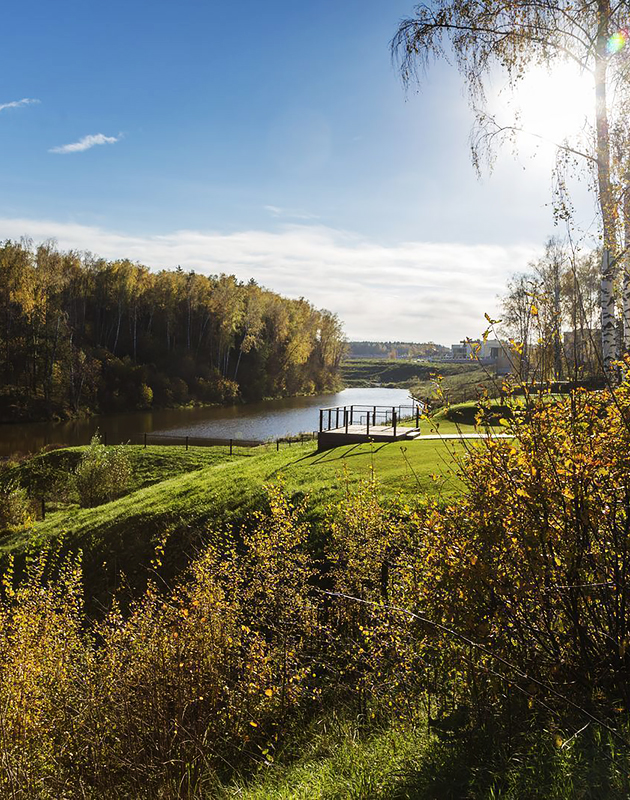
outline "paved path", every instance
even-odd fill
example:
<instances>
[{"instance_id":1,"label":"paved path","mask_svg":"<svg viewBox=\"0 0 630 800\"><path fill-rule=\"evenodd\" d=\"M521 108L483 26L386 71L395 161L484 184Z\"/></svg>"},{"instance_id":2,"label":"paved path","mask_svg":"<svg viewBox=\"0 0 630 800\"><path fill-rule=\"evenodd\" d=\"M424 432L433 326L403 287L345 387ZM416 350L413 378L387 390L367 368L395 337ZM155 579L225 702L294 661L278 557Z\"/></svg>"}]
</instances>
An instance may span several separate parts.
<instances>
[{"instance_id":1,"label":"paved path","mask_svg":"<svg viewBox=\"0 0 630 800\"><path fill-rule=\"evenodd\" d=\"M472 439L510 439L514 438L514 434L500 433L461 433L439 434L440 433L424 435L419 434L409 437L410 440L418 441L419 440L442 440L447 439L451 440Z\"/></svg>"}]
</instances>

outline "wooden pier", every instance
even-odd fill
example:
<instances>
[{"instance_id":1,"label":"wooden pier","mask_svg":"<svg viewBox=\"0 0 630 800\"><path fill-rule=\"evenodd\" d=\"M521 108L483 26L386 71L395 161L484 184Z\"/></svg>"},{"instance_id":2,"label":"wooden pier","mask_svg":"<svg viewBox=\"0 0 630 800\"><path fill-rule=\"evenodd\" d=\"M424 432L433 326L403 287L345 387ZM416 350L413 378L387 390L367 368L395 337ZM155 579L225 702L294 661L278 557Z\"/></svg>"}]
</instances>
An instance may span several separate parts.
<instances>
[{"instance_id":1,"label":"wooden pier","mask_svg":"<svg viewBox=\"0 0 630 800\"><path fill-rule=\"evenodd\" d=\"M330 407L319 409L318 451L323 451L340 445L373 441L378 442L390 442L416 438L420 432L419 424L422 408L421 404L388 407L382 406L363 406L357 405Z\"/></svg>"}]
</instances>

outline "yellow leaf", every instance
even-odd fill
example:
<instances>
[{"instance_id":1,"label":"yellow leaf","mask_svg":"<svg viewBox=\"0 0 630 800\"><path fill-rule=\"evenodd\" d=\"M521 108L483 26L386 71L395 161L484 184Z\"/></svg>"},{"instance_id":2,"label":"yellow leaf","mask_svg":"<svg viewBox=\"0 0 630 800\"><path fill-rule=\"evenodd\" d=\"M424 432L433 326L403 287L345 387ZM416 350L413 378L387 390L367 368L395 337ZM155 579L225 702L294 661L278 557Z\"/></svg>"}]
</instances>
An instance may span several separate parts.
<instances>
[{"instance_id":1,"label":"yellow leaf","mask_svg":"<svg viewBox=\"0 0 630 800\"><path fill-rule=\"evenodd\" d=\"M533 316L537 316L538 314L538 307L533 304L532 303L531 309L531 313Z\"/></svg>"},{"instance_id":2,"label":"yellow leaf","mask_svg":"<svg viewBox=\"0 0 630 800\"><path fill-rule=\"evenodd\" d=\"M269 688L265 690L265 695L268 697L272 697L273 695L273 690Z\"/></svg>"}]
</instances>

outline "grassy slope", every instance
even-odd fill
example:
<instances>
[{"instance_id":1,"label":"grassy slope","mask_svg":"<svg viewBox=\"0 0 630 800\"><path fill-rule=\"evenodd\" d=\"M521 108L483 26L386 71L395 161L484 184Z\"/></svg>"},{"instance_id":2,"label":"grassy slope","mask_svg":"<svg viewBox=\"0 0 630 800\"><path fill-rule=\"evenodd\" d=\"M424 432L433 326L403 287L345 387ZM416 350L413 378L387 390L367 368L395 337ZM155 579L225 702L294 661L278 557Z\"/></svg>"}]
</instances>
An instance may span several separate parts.
<instances>
[{"instance_id":1,"label":"grassy slope","mask_svg":"<svg viewBox=\"0 0 630 800\"><path fill-rule=\"evenodd\" d=\"M327 505L340 497L340 493L368 477L373 466L384 496L411 501L429 494L458 492L459 482L453 471L452 452L463 452L458 442L408 442L403 454L400 444L347 446L317 454L313 442L284 447L278 452L272 447L238 450L231 458L224 448L192 448L188 452L178 448L127 446L134 464L134 485L126 496L92 509L81 509L76 506L61 507L35 523L31 529L10 533L0 538L0 557L12 553L21 556L27 549L62 537L69 550L83 549L88 582L94 582L96 594L104 596L118 580L118 573L124 571L132 585L141 585L157 543L167 533L171 534L165 560L165 574L175 575L202 542L208 529L242 525L249 513L265 504L265 484L282 479L288 492L296 499L309 495L308 514L314 522L322 519ZM41 459L76 461L82 447L37 457ZM444 475L443 480L434 481L432 474ZM23 465L15 468L23 473L29 466Z\"/></svg>"},{"instance_id":2,"label":"grassy slope","mask_svg":"<svg viewBox=\"0 0 630 800\"><path fill-rule=\"evenodd\" d=\"M413 360L359 359L348 359L341 364L341 376L345 386L396 386L409 387L419 382L426 382L430 381L431 376L437 373L447 376L464 374L475 370L477 365L464 363L460 364L437 363Z\"/></svg>"},{"instance_id":3,"label":"grassy slope","mask_svg":"<svg viewBox=\"0 0 630 800\"><path fill-rule=\"evenodd\" d=\"M433 372L440 376L441 393L448 403L457 403L477 398L486 390L491 397L498 396L501 380L474 364L468 365L451 365L469 367L466 371L449 373L440 365ZM410 389L416 398L427 398L435 403L443 402L438 396L436 380L430 376L411 382Z\"/></svg>"}]
</instances>

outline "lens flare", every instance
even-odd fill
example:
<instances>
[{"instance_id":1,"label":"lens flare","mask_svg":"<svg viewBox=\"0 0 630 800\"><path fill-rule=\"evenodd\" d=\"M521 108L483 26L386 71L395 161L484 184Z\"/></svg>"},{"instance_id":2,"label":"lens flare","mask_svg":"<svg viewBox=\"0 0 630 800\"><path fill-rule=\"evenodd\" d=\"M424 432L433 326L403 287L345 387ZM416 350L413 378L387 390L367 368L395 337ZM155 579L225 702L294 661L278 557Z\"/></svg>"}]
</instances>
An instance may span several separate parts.
<instances>
[{"instance_id":1,"label":"lens flare","mask_svg":"<svg viewBox=\"0 0 630 800\"><path fill-rule=\"evenodd\" d=\"M625 46L628 39L628 31L624 30L621 30L610 36L607 43L607 49L610 54L614 54L620 52Z\"/></svg>"}]
</instances>

